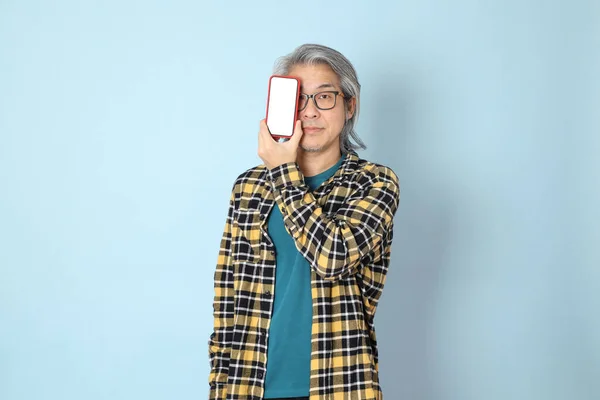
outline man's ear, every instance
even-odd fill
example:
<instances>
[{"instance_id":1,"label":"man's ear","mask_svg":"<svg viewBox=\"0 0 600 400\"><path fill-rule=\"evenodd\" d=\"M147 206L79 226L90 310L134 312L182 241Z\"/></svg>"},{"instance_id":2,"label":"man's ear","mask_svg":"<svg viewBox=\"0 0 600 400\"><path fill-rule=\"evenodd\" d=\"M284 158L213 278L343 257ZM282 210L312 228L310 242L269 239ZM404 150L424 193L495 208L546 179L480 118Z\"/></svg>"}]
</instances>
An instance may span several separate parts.
<instances>
[{"instance_id":1,"label":"man's ear","mask_svg":"<svg viewBox=\"0 0 600 400\"><path fill-rule=\"evenodd\" d=\"M347 103L346 119L348 120L352 118L354 114L356 106L356 97L352 97Z\"/></svg>"}]
</instances>

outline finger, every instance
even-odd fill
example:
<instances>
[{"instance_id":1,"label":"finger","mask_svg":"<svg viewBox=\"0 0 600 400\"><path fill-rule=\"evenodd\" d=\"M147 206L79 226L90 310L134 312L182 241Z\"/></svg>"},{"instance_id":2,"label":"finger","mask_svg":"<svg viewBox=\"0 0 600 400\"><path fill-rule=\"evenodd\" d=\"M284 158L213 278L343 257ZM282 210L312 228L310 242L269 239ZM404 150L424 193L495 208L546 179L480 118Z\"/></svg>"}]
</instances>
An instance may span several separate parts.
<instances>
[{"instance_id":1,"label":"finger","mask_svg":"<svg viewBox=\"0 0 600 400\"><path fill-rule=\"evenodd\" d=\"M269 143L268 139L270 138L270 133L266 124L265 120L263 119L260 124L260 128L258 133L259 145L265 146Z\"/></svg>"},{"instance_id":2,"label":"finger","mask_svg":"<svg viewBox=\"0 0 600 400\"><path fill-rule=\"evenodd\" d=\"M267 124L266 125L266 120L263 119L261 122L260 127L259 135L261 135L266 143L268 143L268 140L266 139L270 139L273 140L273 138Z\"/></svg>"},{"instance_id":3,"label":"finger","mask_svg":"<svg viewBox=\"0 0 600 400\"><path fill-rule=\"evenodd\" d=\"M265 119L262 119L259 124L259 135L263 135L263 134L265 131L268 132L268 127Z\"/></svg>"},{"instance_id":4,"label":"finger","mask_svg":"<svg viewBox=\"0 0 600 400\"><path fill-rule=\"evenodd\" d=\"M297 120L295 125L294 132L290 141L292 141L296 144L298 144L300 141L303 135L303 131L301 125L302 125L301 120Z\"/></svg>"},{"instance_id":5,"label":"finger","mask_svg":"<svg viewBox=\"0 0 600 400\"><path fill-rule=\"evenodd\" d=\"M259 124L258 141L259 151L264 147L267 142L265 140L265 133L266 131L268 136L268 128L266 124L266 120L262 119Z\"/></svg>"}]
</instances>

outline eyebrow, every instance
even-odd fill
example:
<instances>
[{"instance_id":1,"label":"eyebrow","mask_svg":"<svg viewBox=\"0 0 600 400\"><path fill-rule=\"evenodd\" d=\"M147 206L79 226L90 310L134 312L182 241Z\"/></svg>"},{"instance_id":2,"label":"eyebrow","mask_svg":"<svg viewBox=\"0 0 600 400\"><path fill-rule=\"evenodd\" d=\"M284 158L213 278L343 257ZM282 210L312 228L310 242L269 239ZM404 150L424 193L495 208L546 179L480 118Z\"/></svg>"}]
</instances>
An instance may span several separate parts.
<instances>
[{"instance_id":1,"label":"eyebrow","mask_svg":"<svg viewBox=\"0 0 600 400\"><path fill-rule=\"evenodd\" d=\"M324 88L335 88L335 86L333 84L329 83L324 83L320 85L315 89L318 90ZM304 90L305 88L302 84L301 86L301 90Z\"/></svg>"}]
</instances>

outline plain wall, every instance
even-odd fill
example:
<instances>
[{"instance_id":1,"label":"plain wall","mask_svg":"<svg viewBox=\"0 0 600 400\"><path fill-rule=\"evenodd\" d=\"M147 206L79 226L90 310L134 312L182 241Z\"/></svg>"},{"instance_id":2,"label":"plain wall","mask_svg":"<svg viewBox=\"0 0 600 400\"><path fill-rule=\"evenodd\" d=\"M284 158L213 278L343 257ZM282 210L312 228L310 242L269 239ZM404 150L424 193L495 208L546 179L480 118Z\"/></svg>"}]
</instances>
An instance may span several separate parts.
<instances>
[{"instance_id":1,"label":"plain wall","mask_svg":"<svg viewBox=\"0 0 600 400\"><path fill-rule=\"evenodd\" d=\"M260 162L256 154L258 123L264 117L267 82L275 59L310 41L338 48L355 64L363 89L358 131L369 147L360 156L392 167L401 179L401 195L388 280L376 320L381 356L381 377L386 399L451 400L588 400L600 398L600 230L599 132L600 8L598 1L356 1L255 2L29 1L0 1L0 400L141 399L201 399L207 396L208 355L207 340L212 328L212 280L231 187L236 175Z\"/></svg>"}]
</instances>

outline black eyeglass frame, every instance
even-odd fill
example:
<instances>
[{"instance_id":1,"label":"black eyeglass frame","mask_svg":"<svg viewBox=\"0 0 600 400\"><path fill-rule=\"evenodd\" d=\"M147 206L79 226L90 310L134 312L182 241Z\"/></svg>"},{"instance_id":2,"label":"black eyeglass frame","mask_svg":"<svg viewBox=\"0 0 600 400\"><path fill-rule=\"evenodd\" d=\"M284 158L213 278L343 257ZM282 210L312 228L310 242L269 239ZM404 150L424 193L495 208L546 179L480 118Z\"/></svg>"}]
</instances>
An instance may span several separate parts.
<instances>
[{"instance_id":1,"label":"black eyeglass frame","mask_svg":"<svg viewBox=\"0 0 600 400\"><path fill-rule=\"evenodd\" d=\"M298 111L302 111L308 106L310 98L311 99L312 99L314 104L317 109L322 110L330 110L334 108L337 104L337 96L339 95L344 98L344 94L339 91L320 91L322 92L315 93L311 95L304 94L300 94L299 98L299 102L300 102L300 98L305 97L306 97L306 101L305 105L301 109L299 106ZM323 108L319 107L315 98L315 96L325 93L334 94L334 105L328 108Z\"/></svg>"}]
</instances>

